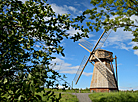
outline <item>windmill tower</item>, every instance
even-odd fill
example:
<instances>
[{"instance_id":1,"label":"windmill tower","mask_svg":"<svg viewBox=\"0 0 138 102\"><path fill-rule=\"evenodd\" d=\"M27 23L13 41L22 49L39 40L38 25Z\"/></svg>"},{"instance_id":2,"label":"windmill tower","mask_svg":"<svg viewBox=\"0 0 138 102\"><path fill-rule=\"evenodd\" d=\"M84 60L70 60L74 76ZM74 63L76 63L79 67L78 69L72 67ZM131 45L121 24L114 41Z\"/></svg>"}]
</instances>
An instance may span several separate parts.
<instances>
[{"instance_id":1,"label":"windmill tower","mask_svg":"<svg viewBox=\"0 0 138 102\"><path fill-rule=\"evenodd\" d=\"M90 52L90 57L89 55L88 60L85 56L78 70L74 79L76 82L77 85L79 78L80 80L80 77L88 62L92 63L92 65L94 65L93 75L92 78L90 88L91 93L92 91L99 92L108 92L114 90L118 90L117 77L117 62L116 57L117 59L116 55L115 58L111 57L113 56L113 53L109 51L101 49L100 49L111 32L111 31L108 33L105 32L107 31L104 31L98 40L92 51L90 51L90 48L92 45L88 42L84 40L79 43L79 45L86 49L89 53ZM113 60L114 59L115 59L116 65L116 73L114 72L113 63L112 65Z\"/></svg>"}]
</instances>

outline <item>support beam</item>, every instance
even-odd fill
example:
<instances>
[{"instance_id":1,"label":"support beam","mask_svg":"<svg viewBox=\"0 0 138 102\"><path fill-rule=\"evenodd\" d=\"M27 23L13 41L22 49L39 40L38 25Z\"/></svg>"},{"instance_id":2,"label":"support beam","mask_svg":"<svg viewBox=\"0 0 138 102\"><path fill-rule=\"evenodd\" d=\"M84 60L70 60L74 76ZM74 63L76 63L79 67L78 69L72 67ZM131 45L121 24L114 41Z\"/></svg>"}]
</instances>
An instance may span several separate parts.
<instances>
[{"instance_id":1,"label":"support beam","mask_svg":"<svg viewBox=\"0 0 138 102\"><path fill-rule=\"evenodd\" d=\"M118 76L117 73L118 75L117 70L117 58L115 54L115 60L116 70L116 74L117 86L118 84Z\"/></svg>"},{"instance_id":2,"label":"support beam","mask_svg":"<svg viewBox=\"0 0 138 102\"><path fill-rule=\"evenodd\" d=\"M113 59L110 59L111 67L111 68L114 73L114 70L113 65L111 60Z\"/></svg>"}]
</instances>

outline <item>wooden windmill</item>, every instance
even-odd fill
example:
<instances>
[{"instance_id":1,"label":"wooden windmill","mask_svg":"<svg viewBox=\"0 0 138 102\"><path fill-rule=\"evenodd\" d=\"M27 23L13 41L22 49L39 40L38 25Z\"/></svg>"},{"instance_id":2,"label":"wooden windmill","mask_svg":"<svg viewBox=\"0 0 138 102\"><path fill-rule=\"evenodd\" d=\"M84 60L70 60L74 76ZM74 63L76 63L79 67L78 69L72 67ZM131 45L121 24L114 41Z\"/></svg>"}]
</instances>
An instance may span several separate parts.
<instances>
[{"instance_id":1,"label":"wooden windmill","mask_svg":"<svg viewBox=\"0 0 138 102\"><path fill-rule=\"evenodd\" d=\"M117 59L116 55L115 58L112 57L113 53L109 51L101 49L100 49L111 32L111 30L108 34L106 31L104 31L98 40L96 44L93 48L91 52L90 49L92 45L88 42L84 40L80 41L79 45L86 49L86 50L91 53L90 54L88 58L87 59L85 55L84 60L83 58L82 62L78 70L74 79L74 80L76 83L77 84L85 68L88 63L89 62L93 64L91 65L94 65L93 75L92 78L90 88L91 93L92 91L99 92L108 92L114 90L118 90L118 86L117 69L117 62L116 57ZM113 62L113 59L115 59L116 66L116 72L114 72L115 70L114 70L112 62Z\"/></svg>"}]
</instances>

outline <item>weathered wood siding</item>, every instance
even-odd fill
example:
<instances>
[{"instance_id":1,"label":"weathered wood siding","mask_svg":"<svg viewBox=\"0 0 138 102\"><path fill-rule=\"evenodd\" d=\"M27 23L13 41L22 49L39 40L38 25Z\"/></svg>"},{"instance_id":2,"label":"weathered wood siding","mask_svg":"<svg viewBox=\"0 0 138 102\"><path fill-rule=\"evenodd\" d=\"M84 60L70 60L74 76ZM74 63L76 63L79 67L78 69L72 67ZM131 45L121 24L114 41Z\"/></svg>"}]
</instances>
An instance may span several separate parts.
<instances>
[{"instance_id":1,"label":"weathered wood siding","mask_svg":"<svg viewBox=\"0 0 138 102\"><path fill-rule=\"evenodd\" d=\"M110 73L106 68L102 67L100 66L102 66L99 61L96 61L97 60L93 57L94 58L90 59L95 61L94 68L93 74L91 82L90 89L94 89L98 91L98 89L103 89L107 91L107 90L112 89L117 89L116 82L115 84L115 79L113 75L113 74ZM112 54L114 53L104 50L96 50L95 55L100 59L102 59L102 62L106 65L108 69L112 71L110 63L110 58L112 58Z\"/></svg>"}]
</instances>

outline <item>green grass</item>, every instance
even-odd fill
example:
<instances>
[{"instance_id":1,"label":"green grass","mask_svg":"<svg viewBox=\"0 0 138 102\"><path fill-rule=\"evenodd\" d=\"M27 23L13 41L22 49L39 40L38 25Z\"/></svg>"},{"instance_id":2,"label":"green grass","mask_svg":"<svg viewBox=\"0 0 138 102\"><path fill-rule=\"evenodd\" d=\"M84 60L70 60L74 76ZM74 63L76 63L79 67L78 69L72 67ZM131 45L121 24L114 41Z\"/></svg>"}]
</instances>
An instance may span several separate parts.
<instances>
[{"instance_id":1,"label":"green grass","mask_svg":"<svg viewBox=\"0 0 138 102\"><path fill-rule=\"evenodd\" d=\"M112 92L110 93L94 93L89 95L89 97L92 101L93 102L138 102L138 92L133 92L135 93L129 92Z\"/></svg>"},{"instance_id":2,"label":"green grass","mask_svg":"<svg viewBox=\"0 0 138 102\"><path fill-rule=\"evenodd\" d=\"M62 97L59 102L79 102L79 101L75 95L69 94L62 94L61 97Z\"/></svg>"},{"instance_id":3,"label":"green grass","mask_svg":"<svg viewBox=\"0 0 138 102\"><path fill-rule=\"evenodd\" d=\"M51 91L51 93L50 93L51 95L53 91L56 98L58 98L60 97L59 93L60 94L61 93L61 100L60 98L59 102L79 102L79 101L75 95L73 95L71 94L75 92L72 90L70 90L66 91L68 90L62 91L64 90L49 89L45 89L45 91ZM53 96L49 98L51 99L47 100L48 96L51 96L49 95L48 95L44 97L42 97L42 100L45 102L53 102L52 99ZM42 96L43 94L43 92L39 93L36 93ZM54 102L56 102L55 100Z\"/></svg>"},{"instance_id":4,"label":"green grass","mask_svg":"<svg viewBox=\"0 0 138 102\"><path fill-rule=\"evenodd\" d=\"M76 96L71 94L65 93L63 94L61 94L61 100L60 98L59 102L79 102L79 101ZM53 97L51 97L48 101L46 97L44 97L42 98L43 102L53 102L51 98ZM55 97L59 98L59 93L54 93ZM38 94L41 95L41 93ZM55 102L56 102L56 101L55 100Z\"/></svg>"}]
</instances>

